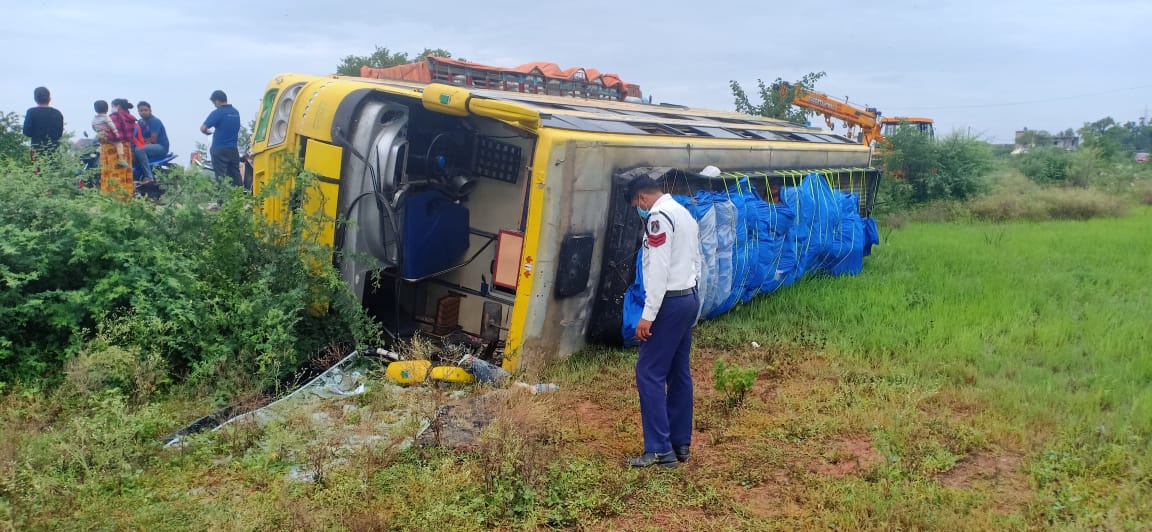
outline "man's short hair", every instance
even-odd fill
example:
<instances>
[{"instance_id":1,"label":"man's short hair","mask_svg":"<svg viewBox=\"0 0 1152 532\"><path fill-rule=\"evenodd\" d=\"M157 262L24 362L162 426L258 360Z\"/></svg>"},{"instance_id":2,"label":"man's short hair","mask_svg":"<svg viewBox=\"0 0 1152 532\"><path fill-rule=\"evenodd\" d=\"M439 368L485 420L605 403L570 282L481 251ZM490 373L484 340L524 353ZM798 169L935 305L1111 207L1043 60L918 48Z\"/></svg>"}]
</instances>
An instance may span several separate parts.
<instances>
[{"instance_id":1,"label":"man's short hair","mask_svg":"<svg viewBox=\"0 0 1152 532\"><path fill-rule=\"evenodd\" d=\"M137 109L144 107L151 109L151 104L146 101L139 101L136 105Z\"/></svg>"},{"instance_id":2,"label":"man's short hair","mask_svg":"<svg viewBox=\"0 0 1152 532\"><path fill-rule=\"evenodd\" d=\"M93 103L95 112L103 114L108 112L109 106L108 102L103 100L98 100Z\"/></svg>"},{"instance_id":3,"label":"man's short hair","mask_svg":"<svg viewBox=\"0 0 1152 532\"><path fill-rule=\"evenodd\" d=\"M36 103L41 105L50 103L51 96L50 95L50 91L45 87L41 86L34 89L34 99Z\"/></svg>"},{"instance_id":4,"label":"man's short hair","mask_svg":"<svg viewBox=\"0 0 1152 532\"><path fill-rule=\"evenodd\" d=\"M221 90L216 90L212 92L210 97L210 101L215 102L227 103L227 96L225 92Z\"/></svg>"},{"instance_id":5,"label":"man's short hair","mask_svg":"<svg viewBox=\"0 0 1152 532\"><path fill-rule=\"evenodd\" d=\"M630 202L636 198L639 193L646 192L662 193L663 191L659 183L654 178L643 176L634 179L628 183L625 189L626 200Z\"/></svg>"}]
</instances>

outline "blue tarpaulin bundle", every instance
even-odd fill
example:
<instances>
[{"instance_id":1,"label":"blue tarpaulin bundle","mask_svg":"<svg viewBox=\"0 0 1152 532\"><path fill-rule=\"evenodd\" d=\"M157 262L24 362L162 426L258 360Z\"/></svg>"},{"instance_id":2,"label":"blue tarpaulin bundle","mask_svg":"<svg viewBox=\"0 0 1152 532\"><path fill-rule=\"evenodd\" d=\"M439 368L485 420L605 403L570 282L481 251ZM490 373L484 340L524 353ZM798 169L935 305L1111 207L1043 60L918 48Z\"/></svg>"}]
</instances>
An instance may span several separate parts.
<instances>
[{"instance_id":1,"label":"blue tarpaulin bundle","mask_svg":"<svg viewBox=\"0 0 1152 532\"><path fill-rule=\"evenodd\" d=\"M713 318L760 294L769 293L795 282L808 274L855 275L862 271L864 257L870 254L871 246L880 242L875 220L859 216L857 194L832 189L825 176L811 172L797 186L781 188L779 204L765 201L744 177L736 179L721 191L697 191L693 196L672 196L675 200L684 205L698 222L702 257L701 277L698 284L701 303L700 319ZM642 281L641 254L637 254L635 280L625 295L622 330L624 339L634 339L636 325L642 312L645 295Z\"/></svg>"}]
</instances>

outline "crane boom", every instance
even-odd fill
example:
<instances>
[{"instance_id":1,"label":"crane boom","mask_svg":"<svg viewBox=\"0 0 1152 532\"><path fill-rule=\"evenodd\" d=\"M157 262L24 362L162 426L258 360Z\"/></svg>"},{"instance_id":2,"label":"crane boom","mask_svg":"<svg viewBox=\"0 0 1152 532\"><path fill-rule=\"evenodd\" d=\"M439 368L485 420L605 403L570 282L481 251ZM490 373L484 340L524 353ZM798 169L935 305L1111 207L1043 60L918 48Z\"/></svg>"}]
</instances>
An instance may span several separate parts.
<instances>
[{"instance_id":1,"label":"crane boom","mask_svg":"<svg viewBox=\"0 0 1152 532\"><path fill-rule=\"evenodd\" d=\"M825 118L826 123L831 130L834 126L832 120L837 119L842 121L848 129L848 134L851 138L853 129L860 128L861 142L866 145L871 145L873 141L880 143L883 139L880 129L880 113L877 109L869 107L860 108L833 98L825 94L808 90L801 86L796 86L791 104L811 109ZM780 86L781 93L786 94L788 90L795 86L785 82Z\"/></svg>"}]
</instances>

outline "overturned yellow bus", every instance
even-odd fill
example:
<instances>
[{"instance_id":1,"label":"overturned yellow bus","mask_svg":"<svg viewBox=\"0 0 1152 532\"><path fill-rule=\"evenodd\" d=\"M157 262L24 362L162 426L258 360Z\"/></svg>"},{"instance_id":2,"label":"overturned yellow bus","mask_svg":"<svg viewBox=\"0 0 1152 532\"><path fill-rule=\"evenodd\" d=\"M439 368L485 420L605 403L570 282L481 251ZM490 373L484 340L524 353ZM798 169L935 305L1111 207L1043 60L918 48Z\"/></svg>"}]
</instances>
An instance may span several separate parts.
<instances>
[{"instance_id":1,"label":"overturned yellow bus","mask_svg":"<svg viewBox=\"0 0 1152 532\"><path fill-rule=\"evenodd\" d=\"M818 175L831 189L853 192L854 209L867 216L879 181L868 148L843 137L781 121L733 113L675 106L593 100L365 78L284 74L269 83L257 118L252 147L256 191L267 185L283 161L297 158L319 178L319 193L307 197L304 207L325 213L334 222L316 230L317 238L334 248L333 260L349 286L395 338L421 332L440 337L461 330L499 346L492 355L508 369L536 366L577 351L590 342L621 342L622 300L634 277L642 223L620 193L626 181L638 175L656 176L675 194L707 190L726 195L739 188L775 203L805 175ZM287 216L286 205L269 205L266 215ZM699 173L707 165L724 170L720 175Z\"/></svg>"}]
</instances>

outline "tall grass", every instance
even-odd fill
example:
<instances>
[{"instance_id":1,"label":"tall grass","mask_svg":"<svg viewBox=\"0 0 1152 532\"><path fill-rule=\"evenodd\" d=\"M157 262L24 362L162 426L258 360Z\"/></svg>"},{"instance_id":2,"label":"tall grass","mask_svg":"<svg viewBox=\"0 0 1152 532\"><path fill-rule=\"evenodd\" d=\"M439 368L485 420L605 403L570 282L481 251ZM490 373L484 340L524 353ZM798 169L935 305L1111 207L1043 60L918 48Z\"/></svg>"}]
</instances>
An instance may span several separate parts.
<instances>
[{"instance_id":1,"label":"tall grass","mask_svg":"<svg viewBox=\"0 0 1152 532\"><path fill-rule=\"evenodd\" d=\"M1074 518L1085 523L1109 523L1106 514L1151 516L1152 438L1152 271L1152 209L1143 208L1130 218L1076 222L912 224L889 234L860 277L809 279L704 326L705 334L734 341L808 341L822 346L847 365L869 367L882 374L911 375L926 387L967 389L1008 425L1018 427L1026 444L1034 447L1033 481L1047 493L1058 518Z\"/></svg>"}]
</instances>

